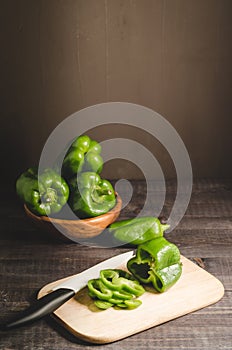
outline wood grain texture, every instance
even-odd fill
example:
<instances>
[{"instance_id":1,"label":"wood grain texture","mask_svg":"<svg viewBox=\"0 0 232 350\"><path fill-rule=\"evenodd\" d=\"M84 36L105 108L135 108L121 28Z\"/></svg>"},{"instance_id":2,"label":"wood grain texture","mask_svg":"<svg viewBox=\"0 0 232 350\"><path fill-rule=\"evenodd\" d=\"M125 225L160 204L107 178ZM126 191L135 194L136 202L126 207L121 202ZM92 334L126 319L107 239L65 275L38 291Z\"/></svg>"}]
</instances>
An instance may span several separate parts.
<instances>
[{"instance_id":1,"label":"wood grain texture","mask_svg":"<svg viewBox=\"0 0 232 350\"><path fill-rule=\"evenodd\" d=\"M181 261L183 265L183 271L180 279L174 286L164 293L155 293L153 287L147 287L145 293L139 298L142 302L141 306L134 310L117 310L113 308L104 311L100 310L95 306L93 301L88 295L87 287L83 289L74 297L58 309L54 313L65 327L78 338L92 343L103 344L113 342L169 321L210 305L220 300L224 294L224 288L220 281L198 266L189 260L182 256ZM45 295L64 279L50 284L41 289L38 295L39 298ZM123 265L118 267L124 269L127 267Z\"/></svg>"},{"instance_id":2,"label":"wood grain texture","mask_svg":"<svg viewBox=\"0 0 232 350\"><path fill-rule=\"evenodd\" d=\"M105 345L90 345L74 337L55 321L49 317L28 327L0 334L0 348L6 350L30 349L37 350L47 349L52 350L62 349L67 350L93 349L122 350L174 350L178 349L205 350L214 350L231 349L232 315L232 258L231 254L232 238L232 180L203 179L194 181L193 192L189 206L189 210L176 229L171 232L167 238L177 244L182 254L197 264L196 258L201 259L205 265L205 270L217 278L223 283L225 290L224 297L217 303L192 313L139 333L114 343ZM126 251L128 247L108 248L110 249L93 248L72 243L62 243L49 236L45 231L38 230L33 223L28 220L19 201L15 197L13 191L5 186L2 191L0 242L0 304L1 308L0 323L5 322L34 301L41 287L51 282L82 271L103 260ZM133 200L121 213L122 218L133 217L141 208L147 185L141 181L132 182L134 190ZM168 198L172 199L175 195L176 185L174 181L168 181L166 185ZM165 206L164 211L168 212L169 208ZM152 213L152 207L148 210Z\"/></svg>"}]
</instances>

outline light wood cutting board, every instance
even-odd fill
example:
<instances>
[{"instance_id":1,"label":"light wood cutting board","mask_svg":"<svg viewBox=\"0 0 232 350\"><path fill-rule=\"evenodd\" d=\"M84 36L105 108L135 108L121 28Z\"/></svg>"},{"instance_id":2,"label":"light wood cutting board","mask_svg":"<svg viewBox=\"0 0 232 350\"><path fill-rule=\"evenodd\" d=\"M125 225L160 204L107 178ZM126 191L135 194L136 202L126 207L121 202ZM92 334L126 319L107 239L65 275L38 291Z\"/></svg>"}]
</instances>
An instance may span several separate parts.
<instances>
[{"instance_id":1,"label":"light wood cutting board","mask_svg":"<svg viewBox=\"0 0 232 350\"><path fill-rule=\"evenodd\" d=\"M174 286L164 293L156 293L152 287L146 288L146 292L139 298L142 302L141 306L133 310L119 310L112 308L105 310L99 310L88 295L87 288L82 289L76 296L57 309L54 313L62 324L67 329L77 337L86 341L100 344L113 342L139 332L200 309L219 301L223 296L224 292L224 288L221 282L209 273L192 262L188 259L182 256L183 272L180 279ZM37 296L39 298L48 293L52 287L66 279L64 279L49 284L42 288ZM119 266L119 268L125 268L125 266Z\"/></svg>"}]
</instances>

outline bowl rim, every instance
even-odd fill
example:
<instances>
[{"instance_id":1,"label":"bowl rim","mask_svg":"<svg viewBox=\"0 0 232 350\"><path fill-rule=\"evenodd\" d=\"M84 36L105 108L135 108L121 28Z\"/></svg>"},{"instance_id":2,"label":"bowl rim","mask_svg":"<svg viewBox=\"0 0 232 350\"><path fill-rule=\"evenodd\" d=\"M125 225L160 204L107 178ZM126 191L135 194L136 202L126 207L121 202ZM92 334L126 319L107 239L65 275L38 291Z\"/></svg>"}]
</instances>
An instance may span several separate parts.
<instances>
[{"instance_id":1,"label":"bowl rim","mask_svg":"<svg viewBox=\"0 0 232 350\"><path fill-rule=\"evenodd\" d=\"M116 204L111 210L104 214L95 217L83 219L74 220L68 219L62 219L54 218L46 216L39 216L30 211L24 202L24 209L27 215L33 218L42 222L51 222L51 221L58 224L61 223L73 223L78 222L80 221L88 224L89 223L93 224L103 220L112 215L121 211L122 205L122 200L120 196L116 192Z\"/></svg>"}]
</instances>

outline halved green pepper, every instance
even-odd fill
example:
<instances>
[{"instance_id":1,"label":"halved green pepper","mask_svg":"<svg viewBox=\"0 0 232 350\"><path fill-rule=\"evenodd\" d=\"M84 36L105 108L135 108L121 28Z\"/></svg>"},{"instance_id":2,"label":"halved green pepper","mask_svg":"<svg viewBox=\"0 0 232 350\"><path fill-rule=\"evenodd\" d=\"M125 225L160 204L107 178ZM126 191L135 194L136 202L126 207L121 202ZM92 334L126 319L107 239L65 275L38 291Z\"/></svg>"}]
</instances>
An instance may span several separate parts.
<instances>
[{"instance_id":1,"label":"halved green pepper","mask_svg":"<svg viewBox=\"0 0 232 350\"><path fill-rule=\"evenodd\" d=\"M103 160L100 154L101 152L101 145L97 142L95 140L91 140L87 135L83 135L76 138L70 147L63 161L62 174L66 178L70 178L80 172L84 172L91 171L98 173L102 171L103 164Z\"/></svg>"},{"instance_id":2,"label":"halved green pepper","mask_svg":"<svg viewBox=\"0 0 232 350\"><path fill-rule=\"evenodd\" d=\"M60 211L67 201L69 197L69 188L67 184L63 178L57 174L54 170L50 169L45 169L43 173L38 177L37 170L34 168L30 168L25 172L17 179L16 184L16 189L17 193L21 199L27 206L32 212L38 215L48 215L56 213Z\"/></svg>"},{"instance_id":3,"label":"halved green pepper","mask_svg":"<svg viewBox=\"0 0 232 350\"><path fill-rule=\"evenodd\" d=\"M109 230L114 236L117 240L134 245L138 245L155 238L163 236L163 232L170 227L168 224L162 224L158 218L154 217L142 217L140 218L136 218L127 220L119 221L114 223L109 226Z\"/></svg>"},{"instance_id":4,"label":"halved green pepper","mask_svg":"<svg viewBox=\"0 0 232 350\"><path fill-rule=\"evenodd\" d=\"M176 283L176 281L180 278L182 271L182 265L180 261L180 254L179 250L176 245L167 241L164 237L160 237L153 240L147 242L138 246L136 253L136 256L128 261L127 266L128 270L141 282L146 284L148 283L152 283L155 289L160 292L164 292L169 288Z\"/></svg>"},{"instance_id":5,"label":"halved green pepper","mask_svg":"<svg viewBox=\"0 0 232 350\"><path fill-rule=\"evenodd\" d=\"M93 172L85 172L78 174L76 179L72 179L70 186L72 194L70 200L70 205L73 211L77 214L79 218L84 218L95 217L106 213L115 206L116 202L116 198L114 190L110 182L102 178L97 174Z\"/></svg>"}]
</instances>

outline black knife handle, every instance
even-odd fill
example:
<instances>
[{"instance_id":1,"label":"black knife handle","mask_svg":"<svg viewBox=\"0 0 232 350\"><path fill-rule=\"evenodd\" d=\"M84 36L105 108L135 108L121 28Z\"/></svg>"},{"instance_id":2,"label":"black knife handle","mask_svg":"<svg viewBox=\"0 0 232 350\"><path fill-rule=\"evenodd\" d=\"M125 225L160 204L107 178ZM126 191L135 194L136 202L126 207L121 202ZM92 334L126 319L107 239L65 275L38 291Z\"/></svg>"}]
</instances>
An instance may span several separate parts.
<instances>
[{"instance_id":1,"label":"black knife handle","mask_svg":"<svg viewBox=\"0 0 232 350\"><path fill-rule=\"evenodd\" d=\"M70 299L75 295L75 291L70 289L64 288L60 288L48 294L37 300L34 304L23 311L20 316L6 324L0 326L1 330L8 330L29 324L51 313L61 306L64 303Z\"/></svg>"}]
</instances>

